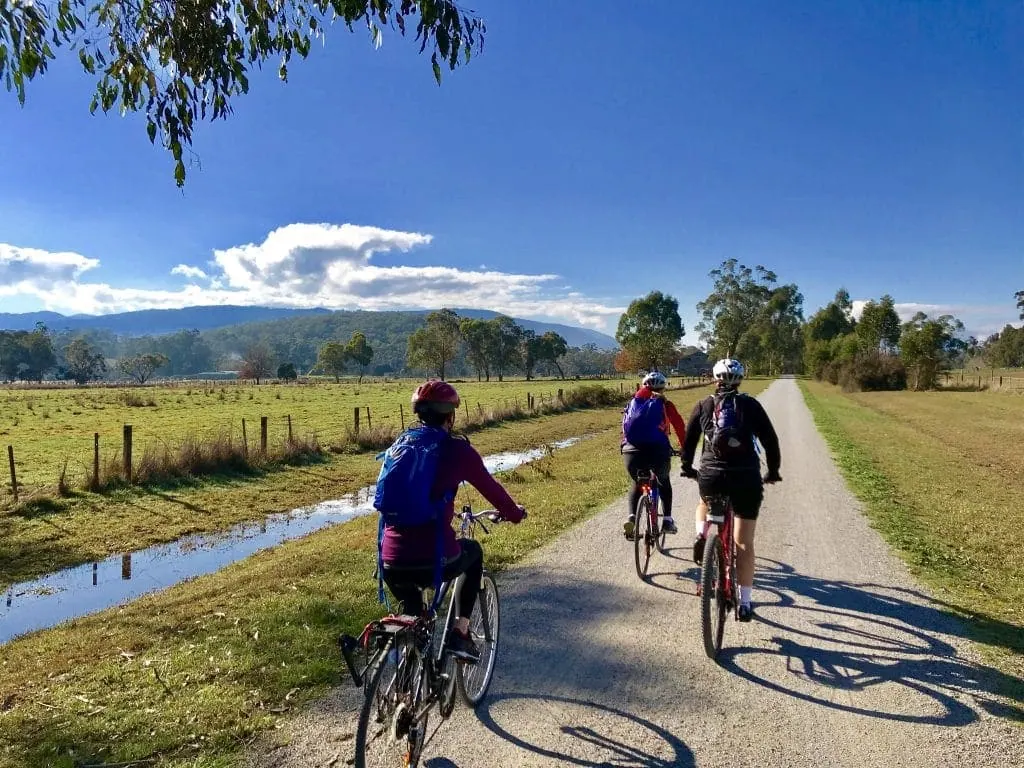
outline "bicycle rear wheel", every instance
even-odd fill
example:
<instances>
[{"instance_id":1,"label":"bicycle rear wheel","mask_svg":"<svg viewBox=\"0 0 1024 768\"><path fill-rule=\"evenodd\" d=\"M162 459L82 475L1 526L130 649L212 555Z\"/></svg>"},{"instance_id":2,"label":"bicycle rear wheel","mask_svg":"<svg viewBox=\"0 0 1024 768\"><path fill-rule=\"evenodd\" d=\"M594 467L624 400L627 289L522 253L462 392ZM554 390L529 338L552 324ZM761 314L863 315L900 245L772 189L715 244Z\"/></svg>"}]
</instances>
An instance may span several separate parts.
<instances>
[{"instance_id":1,"label":"bicycle rear wheel","mask_svg":"<svg viewBox=\"0 0 1024 768\"><path fill-rule=\"evenodd\" d=\"M413 713L418 702L414 701L416 686L422 671L422 664L411 637L399 637L381 656L366 687L355 738L355 768L371 766L408 766L410 756L418 758L418 748L422 747L421 735L426 725L413 722Z\"/></svg>"},{"instance_id":2,"label":"bicycle rear wheel","mask_svg":"<svg viewBox=\"0 0 1024 768\"><path fill-rule=\"evenodd\" d=\"M665 554L666 552L666 541L667 533L663 521L663 516L659 518L658 532L657 539L656 537L657 548L660 553ZM663 513L664 506L659 494L659 506Z\"/></svg>"},{"instance_id":3,"label":"bicycle rear wheel","mask_svg":"<svg viewBox=\"0 0 1024 768\"><path fill-rule=\"evenodd\" d=\"M635 516L634 549L636 570L640 580L646 580L653 543L653 536L650 523L650 498L644 494L638 502Z\"/></svg>"},{"instance_id":4,"label":"bicycle rear wheel","mask_svg":"<svg viewBox=\"0 0 1024 768\"><path fill-rule=\"evenodd\" d=\"M706 654L709 658L715 659L721 649L727 612L725 601L725 567L721 540L716 531L709 534L705 546L701 576L701 620L703 641Z\"/></svg>"},{"instance_id":5,"label":"bicycle rear wheel","mask_svg":"<svg viewBox=\"0 0 1024 768\"><path fill-rule=\"evenodd\" d=\"M500 604L496 583L491 575L485 571L482 577L480 594L470 619L469 633L472 638L480 647L481 652L480 661L476 665L458 664L457 677L459 691L465 703L471 708L475 708L485 697L493 676L498 649L500 626Z\"/></svg>"}]
</instances>

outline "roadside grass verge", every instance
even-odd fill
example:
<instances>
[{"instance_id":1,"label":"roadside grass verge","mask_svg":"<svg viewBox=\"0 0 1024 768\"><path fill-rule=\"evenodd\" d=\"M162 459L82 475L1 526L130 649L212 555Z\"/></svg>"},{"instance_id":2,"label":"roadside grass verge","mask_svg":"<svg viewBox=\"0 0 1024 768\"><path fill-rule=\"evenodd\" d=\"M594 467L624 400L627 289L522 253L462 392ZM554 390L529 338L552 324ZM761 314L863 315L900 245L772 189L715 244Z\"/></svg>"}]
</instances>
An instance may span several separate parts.
<instances>
[{"instance_id":1,"label":"roadside grass verge","mask_svg":"<svg viewBox=\"0 0 1024 768\"><path fill-rule=\"evenodd\" d=\"M852 490L864 504L870 521L904 560L914 575L932 588L941 603L964 619L970 638L979 644L995 665L1020 681L1011 694L1024 697L1024 506L1024 474L1014 469L1020 460L1020 433L1024 428L1024 401L954 393L867 393L849 396L830 386L813 382L800 382L807 403ZM991 420L989 411L1000 399L1017 410L1006 411L1004 420Z\"/></svg>"},{"instance_id":2,"label":"roadside grass verge","mask_svg":"<svg viewBox=\"0 0 1024 768\"><path fill-rule=\"evenodd\" d=\"M72 766L75 761L125 762L151 758L166 766L228 766L258 733L275 727L281 717L334 686L349 684L334 641L341 631L354 632L383 611L376 603L372 572L375 558L376 520L367 516L260 553L217 572L63 626L29 635L0 648L0 767ZM483 541L489 568L502 569L626 492L627 484L619 452L619 409L607 409L549 417L491 429L473 441L483 453L527 447L574 434L599 434L505 475L502 480L531 513L525 524L498 526ZM686 413L703 392L674 392L671 397ZM606 557L632 557L623 541L621 551L609 545ZM459 499L483 505L475 491L463 489ZM757 393L765 383L752 381L747 390Z\"/></svg>"}]
</instances>

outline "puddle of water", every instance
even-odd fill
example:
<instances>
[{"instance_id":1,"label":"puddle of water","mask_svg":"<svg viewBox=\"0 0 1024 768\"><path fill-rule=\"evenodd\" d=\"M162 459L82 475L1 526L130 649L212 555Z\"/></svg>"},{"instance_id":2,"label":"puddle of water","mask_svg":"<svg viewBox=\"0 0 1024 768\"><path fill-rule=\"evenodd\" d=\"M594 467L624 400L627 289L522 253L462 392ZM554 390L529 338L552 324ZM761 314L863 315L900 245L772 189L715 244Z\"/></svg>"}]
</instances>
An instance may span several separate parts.
<instances>
[{"instance_id":1,"label":"puddle of water","mask_svg":"<svg viewBox=\"0 0 1024 768\"><path fill-rule=\"evenodd\" d=\"M98 562L61 570L32 581L11 585L0 610L0 645L22 634L51 627L68 620L85 616L202 575L210 574L260 551L375 511L372 506L375 487L371 486L352 494L288 512L271 515L259 522L241 524L225 532L190 536L176 541L109 558ZM505 472L541 458L550 451L569 447L584 438L576 437L526 451L494 454L484 458L484 464L491 473Z\"/></svg>"}]
</instances>

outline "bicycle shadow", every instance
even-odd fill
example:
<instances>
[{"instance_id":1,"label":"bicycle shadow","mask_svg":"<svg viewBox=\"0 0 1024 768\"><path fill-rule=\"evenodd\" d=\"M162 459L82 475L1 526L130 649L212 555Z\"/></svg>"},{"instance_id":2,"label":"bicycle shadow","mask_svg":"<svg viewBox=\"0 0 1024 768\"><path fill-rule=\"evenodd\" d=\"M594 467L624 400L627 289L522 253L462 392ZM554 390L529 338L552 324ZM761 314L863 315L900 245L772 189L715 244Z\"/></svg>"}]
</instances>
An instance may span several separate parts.
<instances>
[{"instance_id":1,"label":"bicycle shadow","mask_svg":"<svg viewBox=\"0 0 1024 768\"><path fill-rule=\"evenodd\" d=\"M614 765L623 768L691 768L696 765L693 753L679 738L664 728L640 716L612 706L578 698L554 695L507 692L487 698L475 712L482 725L503 740L533 755L557 761L561 764L593 767ZM547 713L549 717L531 719L525 733L512 731L512 726L499 723L502 714L494 712L501 704L515 702L512 710L521 712L530 709ZM564 719L563 723L552 715L560 710ZM579 724L584 719L589 723L596 723L597 727ZM637 744L655 744L657 747L642 748Z\"/></svg>"},{"instance_id":2,"label":"bicycle shadow","mask_svg":"<svg viewBox=\"0 0 1024 768\"><path fill-rule=\"evenodd\" d=\"M673 570L653 572L648 573L645 582L653 587L683 595L694 597L698 594L696 589L700 574L700 570L695 567L691 567L684 571Z\"/></svg>"},{"instance_id":3,"label":"bicycle shadow","mask_svg":"<svg viewBox=\"0 0 1024 768\"><path fill-rule=\"evenodd\" d=\"M944 637L968 637L962 621L920 592L877 584L827 580L799 574L788 564L760 558L755 588L775 596L775 602L759 601L757 622L778 631L770 640L772 648L724 648L718 659L721 666L734 674L770 690L831 709L898 722L959 727L980 720L980 712L1024 722L1024 681L964 657ZM871 701L892 701L892 710L864 704L858 693L885 687L898 687L916 696L921 705L915 711L899 710L896 697L875 696ZM777 667L753 660L764 656L779 658ZM836 697L836 690L852 695Z\"/></svg>"},{"instance_id":4,"label":"bicycle shadow","mask_svg":"<svg viewBox=\"0 0 1024 768\"><path fill-rule=\"evenodd\" d=\"M511 572L502 586L505 605L514 607L502 614L502 644L494 680L487 697L474 712L459 709L430 745L428 766L537 764L661 768L675 765L694 766L693 754L680 738L653 721L657 712L677 713L699 706L681 693L686 683L665 675L662 665L637 665L634 653L623 653L618 641L619 632L634 633L638 595L653 594L643 585L621 586L604 579L589 578L570 566ZM671 648L676 616L672 611L644 612L648 631ZM622 681L630 681L629 698L623 699ZM438 762L441 755L454 762Z\"/></svg>"}]
</instances>

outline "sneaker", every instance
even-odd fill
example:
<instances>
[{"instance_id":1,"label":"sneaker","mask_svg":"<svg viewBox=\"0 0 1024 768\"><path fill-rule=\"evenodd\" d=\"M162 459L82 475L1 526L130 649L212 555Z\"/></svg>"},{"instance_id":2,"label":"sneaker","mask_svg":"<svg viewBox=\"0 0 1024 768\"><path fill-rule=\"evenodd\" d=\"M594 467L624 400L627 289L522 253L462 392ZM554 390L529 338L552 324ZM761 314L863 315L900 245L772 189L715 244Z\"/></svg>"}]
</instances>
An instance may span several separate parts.
<instances>
[{"instance_id":1,"label":"sneaker","mask_svg":"<svg viewBox=\"0 0 1024 768\"><path fill-rule=\"evenodd\" d=\"M635 534L635 516L631 515L623 525L623 530L626 540L633 541Z\"/></svg>"},{"instance_id":2,"label":"sneaker","mask_svg":"<svg viewBox=\"0 0 1024 768\"><path fill-rule=\"evenodd\" d=\"M457 660L471 664L476 664L480 659L480 650L470 637L461 633L452 628L449 635L447 645L448 649Z\"/></svg>"},{"instance_id":3,"label":"sneaker","mask_svg":"<svg viewBox=\"0 0 1024 768\"><path fill-rule=\"evenodd\" d=\"M693 560L698 565L702 565L706 539L702 536L698 535L694 540L693 549Z\"/></svg>"},{"instance_id":4,"label":"sneaker","mask_svg":"<svg viewBox=\"0 0 1024 768\"><path fill-rule=\"evenodd\" d=\"M661 522L662 531L668 534L678 534L678 529L672 517L664 517Z\"/></svg>"},{"instance_id":5,"label":"sneaker","mask_svg":"<svg viewBox=\"0 0 1024 768\"><path fill-rule=\"evenodd\" d=\"M753 610L751 605L747 604L740 604L738 611L738 620L741 622L750 622L753 617Z\"/></svg>"}]
</instances>

